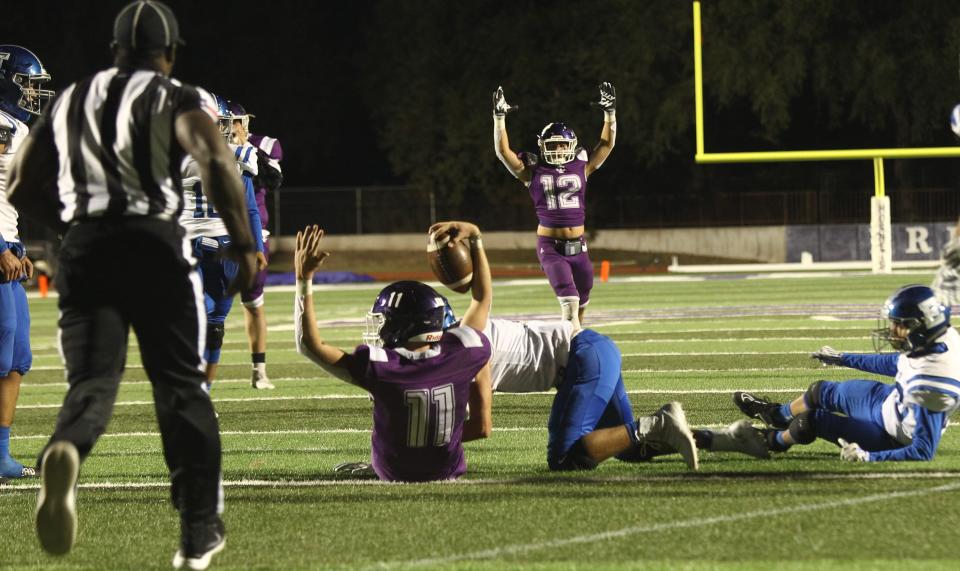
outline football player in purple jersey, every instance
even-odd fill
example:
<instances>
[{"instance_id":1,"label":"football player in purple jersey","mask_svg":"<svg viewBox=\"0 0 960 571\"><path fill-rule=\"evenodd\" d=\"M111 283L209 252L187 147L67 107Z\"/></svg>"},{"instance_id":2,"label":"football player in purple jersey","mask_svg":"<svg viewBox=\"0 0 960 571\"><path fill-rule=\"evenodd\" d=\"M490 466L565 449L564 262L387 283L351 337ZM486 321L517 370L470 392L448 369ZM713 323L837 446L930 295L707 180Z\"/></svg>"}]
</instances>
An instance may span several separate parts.
<instances>
[{"instance_id":1,"label":"football player in purple jersey","mask_svg":"<svg viewBox=\"0 0 960 571\"><path fill-rule=\"evenodd\" d=\"M541 265L560 303L562 317L579 329L593 284L593 271L584 237L586 179L605 162L614 147L616 138L615 89L608 81L599 85L599 101L595 102L604 111L604 121L599 141L590 154L578 145L578 140L573 130L560 122L549 123L538 136L539 154L514 152L510 147L505 124L505 116L518 107L507 104L501 86L493 94L494 143L495 153L506 168L528 188L539 221L537 252Z\"/></svg>"},{"instance_id":2,"label":"football player in purple jersey","mask_svg":"<svg viewBox=\"0 0 960 571\"><path fill-rule=\"evenodd\" d=\"M266 206L266 194L279 188L282 178L279 162L282 158L282 151L279 140L250 133L249 126L250 119L256 117L237 102L230 102L230 111L233 118L231 129L231 142L240 145L248 143L256 149L258 167L258 171L253 180L255 190L254 195L259 211L264 246L262 264L258 256L258 272L252 288L241 292L241 301L244 308L246 328L250 347L252 368L251 384L254 389L275 389L266 372L266 348L267 328L264 304L264 287L266 280L269 257L269 247L268 214Z\"/></svg>"},{"instance_id":3,"label":"football player in purple jersey","mask_svg":"<svg viewBox=\"0 0 960 571\"><path fill-rule=\"evenodd\" d=\"M298 351L332 375L367 390L374 399L372 446L372 466L379 479L389 481L431 481L457 478L466 471L463 446L467 408L475 378L490 358L490 342L482 332L486 326L492 300L492 288L488 264L477 226L464 222L443 222L430 227L431 234L451 236L451 243L469 241L474 271L471 303L459 327L445 329L448 316L446 299L426 284L408 281L391 284L381 291L368 315L368 329L375 331L379 342L361 345L351 354L325 343L320 336L314 311L311 288L313 276L328 254L321 249L322 230L313 225L298 233L295 260L297 291L295 302L295 340Z\"/></svg>"}]
</instances>

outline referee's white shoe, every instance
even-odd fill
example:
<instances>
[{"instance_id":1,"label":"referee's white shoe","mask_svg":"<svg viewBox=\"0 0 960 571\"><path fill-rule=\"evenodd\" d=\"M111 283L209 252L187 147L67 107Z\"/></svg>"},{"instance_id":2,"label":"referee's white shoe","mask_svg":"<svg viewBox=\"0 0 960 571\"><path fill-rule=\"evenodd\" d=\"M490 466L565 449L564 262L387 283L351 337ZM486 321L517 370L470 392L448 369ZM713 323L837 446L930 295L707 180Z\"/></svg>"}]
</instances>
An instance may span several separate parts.
<instances>
[{"instance_id":1,"label":"referee's white shoe","mask_svg":"<svg viewBox=\"0 0 960 571\"><path fill-rule=\"evenodd\" d=\"M41 487L39 492L35 516L36 531L42 547L47 552L54 555L63 555L71 550L75 541L77 528L76 501L76 486L79 474L80 462L78 451L72 443L67 441L56 441L49 446L43 455L41 469Z\"/></svg>"}]
</instances>

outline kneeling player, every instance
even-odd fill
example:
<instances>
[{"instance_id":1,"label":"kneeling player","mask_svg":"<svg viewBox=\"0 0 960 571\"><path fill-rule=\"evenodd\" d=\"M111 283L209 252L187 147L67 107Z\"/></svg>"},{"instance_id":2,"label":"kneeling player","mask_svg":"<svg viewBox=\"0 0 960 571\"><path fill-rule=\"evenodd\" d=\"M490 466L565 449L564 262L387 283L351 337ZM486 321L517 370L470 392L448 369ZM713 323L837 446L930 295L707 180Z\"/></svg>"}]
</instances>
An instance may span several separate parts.
<instances>
[{"instance_id":1,"label":"kneeling player","mask_svg":"<svg viewBox=\"0 0 960 571\"><path fill-rule=\"evenodd\" d=\"M333 376L368 390L374 398L374 423L372 439L372 466L379 478L388 481L431 481L457 478L466 471L466 463L462 444L467 407L474 378L490 357L490 342L482 332L486 325L493 296L489 269L477 226L462 221L435 224L430 231L440 235L450 235L453 241L469 240L474 270L472 301L460 327L445 330L446 300L429 286L418 282L397 282L381 290L367 319L376 322L376 330L382 345L359 345L351 355L325 343L320 337L314 312L311 286L313 275L328 254L321 250L322 231L315 225L298 234L295 261L297 292L295 303L295 337L297 350Z\"/></svg>"},{"instance_id":2,"label":"kneeling player","mask_svg":"<svg viewBox=\"0 0 960 571\"><path fill-rule=\"evenodd\" d=\"M949 325L950 310L939 303L930 287L911 284L894 292L882 308L882 317L889 325L875 332L875 339L891 345L898 352L877 354L842 353L826 346L811 355L825 364L849 367L871 373L895 377L894 385L864 379L839 382L817 381L801 396L787 404L772 403L749 393L735 392L734 401L746 415L760 419L773 428L765 432L771 451L785 451L795 444L811 444L817 437L840 444L842 460L857 462L868 461L927 460L933 458L950 416L960 404L960 335Z\"/></svg>"}]
</instances>

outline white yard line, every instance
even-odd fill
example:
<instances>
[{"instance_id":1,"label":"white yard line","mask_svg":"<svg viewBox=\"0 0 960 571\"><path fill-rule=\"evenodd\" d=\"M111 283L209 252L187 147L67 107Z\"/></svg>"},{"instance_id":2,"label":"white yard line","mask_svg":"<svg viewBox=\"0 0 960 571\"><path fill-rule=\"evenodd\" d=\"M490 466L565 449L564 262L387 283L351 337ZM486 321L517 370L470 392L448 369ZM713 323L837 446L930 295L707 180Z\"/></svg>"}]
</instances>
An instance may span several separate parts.
<instances>
[{"instance_id":1,"label":"white yard line","mask_svg":"<svg viewBox=\"0 0 960 571\"><path fill-rule=\"evenodd\" d=\"M365 569L388 569L433 566L440 566L460 561L484 560L524 554L545 549L558 548L579 544L592 543L643 534L732 523L747 520L848 507L960 490L960 483L953 483L934 487L870 495L834 501L744 512L738 514L670 521L659 523L626 527L610 531L559 538L547 541L531 543L521 543L488 549L429 558L395 561L381 561Z\"/></svg>"},{"instance_id":2,"label":"white yard line","mask_svg":"<svg viewBox=\"0 0 960 571\"><path fill-rule=\"evenodd\" d=\"M364 393L352 394L338 394L287 396L241 397L213 398L214 405L220 403L251 402L331 400L369 400L369 396ZM636 389L627 391L628 394L661 394L665 395L680 394L732 394L735 389ZM802 393L805 388L766 388L754 389L739 389L757 393ZM51 403L47 404L21 404L17 406L17 410L42 409L54 409L62 407L60 403ZM116 401L114 406L145 406L154 404L153 400L140 400L136 401ZM494 393L498 396L509 395L513 396L552 395L554 391L540 391L536 392L516 393Z\"/></svg>"},{"instance_id":3,"label":"white yard line","mask_svg":"<svg viewBox=\"0 0 960 571\"><path fill-rule=\"evenodd\" d=\"M608 477L594 476L568 481L564 478L538 474L509 478L474 478L420 483L385 482L374 479L349 479L271 480L252 479L224 480L223 486L229 488L315 488L333 486L466 486L544 484L564 485L570 483L640 483L766 481L927 480L957 480L960 476L955 472L912 472L853 473L826 473L700 474L616 476ZM949 492L960 490L960 482L917 490L879 494L835 502L769 510L764 510L714 518L688 520L684 522L720 523L730 517L731 521L769 515L847 506L938 492ZM169 481L95 481L78 483L79 489L98 490L128 490L165 489L169 487ZM15 484L8 481L8 485L0 486L0 496L27 491L37 491L40 487L39 483ZM680 521L654 526L689 527L693 525ZM640 529L632 527L596 535L618 534L628 529Z\"/></svg>"}]
</instances>

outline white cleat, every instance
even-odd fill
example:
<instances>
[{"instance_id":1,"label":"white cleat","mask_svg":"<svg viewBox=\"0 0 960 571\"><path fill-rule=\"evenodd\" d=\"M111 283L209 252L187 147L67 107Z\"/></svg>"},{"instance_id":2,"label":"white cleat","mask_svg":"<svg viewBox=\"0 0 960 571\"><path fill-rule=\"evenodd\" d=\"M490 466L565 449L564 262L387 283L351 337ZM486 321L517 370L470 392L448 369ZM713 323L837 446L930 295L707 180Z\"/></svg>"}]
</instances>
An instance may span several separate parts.
<instances>
[{"instance_id":1,"label":"white cleat","mask_svg":"<svg viewBox=\"0 0 960 571\"><path fill-rule=\"evenodd\" d=\"M769 459L770 455L766 441L761 432L754 427L748 419L741 419L724 428L712 431L713 437L711 451L720 452L726 451L733 452L739 452L760 459Z\"/></svg>"},{"instance_id":2,"label":"white cleat","mask_svg":"<svg viewBox=\"0 0 960 571\"><path fill-rule=\"evenodd\" d=\"M254 389L261 390L272 390L276 388L267 377L266 373L257 369L253 369L251 382Z\"/></svg>"},{"instance_id":3,"label":"white cleat","mask_svg":"<svg viewBox=\"0 0 960 571\"><path fill-rule=\"evenodd\" d=\"M638 438L641 442L645 440L655 442L663 443L680 454L690 470L696 471L699 467L697 449L693 434L687 422L685 414L679 402L670 402L652 415L638 420Z\"/></svg>"},{"instance_id":4,"label":"white cleat","mask_svg":"<svg viewBox=\"0 0 960 571\"><path fill-rule=\"evenodd\" d=\"M72 548L76 538L77 525L76 504L76 486L79 474L80 462L78 451L72 443L65 441L56 441L49 446L43 456L41 470L41 486L38 496L35 518L36 529L42 548L47 552L54 555L62 555L68 553Z\"/></svg>"}]
</instances>

